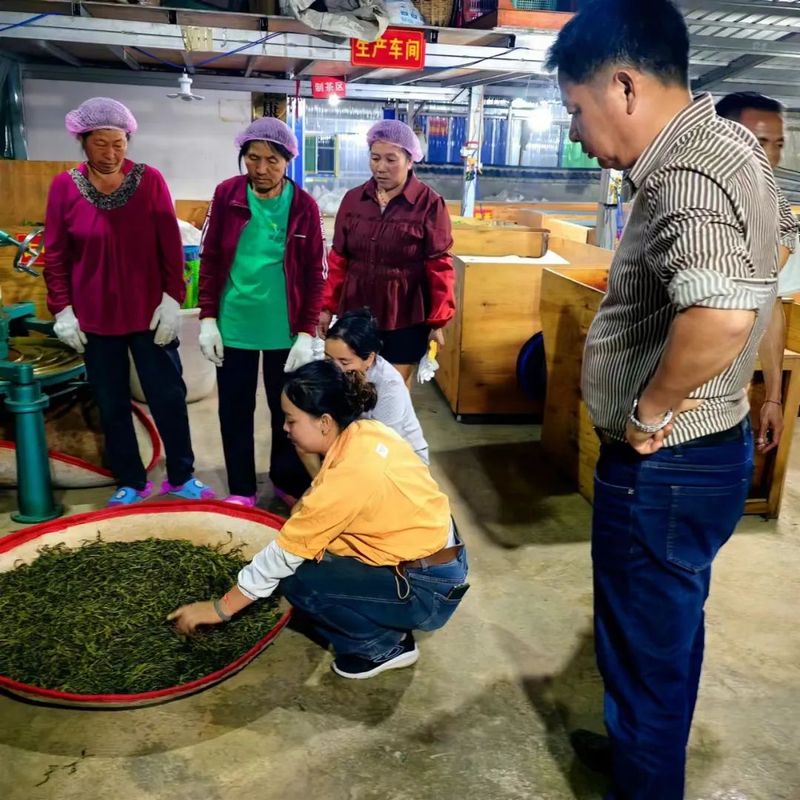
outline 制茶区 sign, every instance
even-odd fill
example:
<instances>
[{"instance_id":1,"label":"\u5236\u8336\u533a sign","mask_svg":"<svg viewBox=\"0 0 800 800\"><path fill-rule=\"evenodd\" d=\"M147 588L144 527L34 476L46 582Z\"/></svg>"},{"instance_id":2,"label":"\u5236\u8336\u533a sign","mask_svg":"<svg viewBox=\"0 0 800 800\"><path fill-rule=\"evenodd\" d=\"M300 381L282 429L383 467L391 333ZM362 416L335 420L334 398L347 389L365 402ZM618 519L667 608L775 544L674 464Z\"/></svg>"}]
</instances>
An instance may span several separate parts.
<instances>
[{"instance_id":1,"label":"\u5236\u8336\u533a sign","mask_svg":"<svg viewBox=\"0 0 800 800\"><path fill-rule=\"evenodd\" d=\"M342 79L330 77L312 77L311 81L312 97L322 99L334 96L343 98L346 97L346 82Z\"/></svg>"}]
</instances>

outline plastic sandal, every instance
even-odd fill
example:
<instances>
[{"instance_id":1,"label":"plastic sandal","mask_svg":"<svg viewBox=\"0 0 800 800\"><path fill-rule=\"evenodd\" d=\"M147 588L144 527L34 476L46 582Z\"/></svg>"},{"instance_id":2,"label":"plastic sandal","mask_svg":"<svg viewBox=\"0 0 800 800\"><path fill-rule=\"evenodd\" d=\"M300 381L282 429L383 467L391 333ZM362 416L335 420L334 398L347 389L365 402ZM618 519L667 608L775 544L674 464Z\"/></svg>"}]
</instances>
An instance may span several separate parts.
<instances>
[{"instance_id":1,"label":"plastic sandal","mask_svg":"<svg viewBox=\"0 0 800 800\"><path fill-rule=\"evenodd\" d=\"M143 501L151 495L153 488L152 482L148 481L143 490L137 490L129 486L119 487L107 503L107 507L115 507L128 505Z\"/></svg>"},{"instance_id":2,"label":"plastic sandal","mask_svg":"<svg viewBox=\"0 0 800 800\"><path fill-rule=\"evenodd\" d=\"M192 477L182 485L174 485L167 481L162 482L160 494L164 495L168 494L188 500L208 500L216 498L216 492L198 479Z\"/></svg>"},{"instance_id":3,"label":"plastic sandal","mask_svg":"<svg viewBox=\"0 0 800 800\"><path fill-rule=\"evenodd\" d=\"M276 486L273 485L275 496L286 505L291 509L297 504L298 500L297 498L285 492Z\"/></svg>"},{"instance_id":4,"label":"plastic sandal","mask_svg":"<svg viewBox=\"0 0 800 800\"><path fill-rule=\"evenodd\" d=\"M231 504L243 506L249 508L254 508L256 504L256 495L248 496L234 495L230 495L225 498L223 502Z\"/></svg>"}]
</instances>

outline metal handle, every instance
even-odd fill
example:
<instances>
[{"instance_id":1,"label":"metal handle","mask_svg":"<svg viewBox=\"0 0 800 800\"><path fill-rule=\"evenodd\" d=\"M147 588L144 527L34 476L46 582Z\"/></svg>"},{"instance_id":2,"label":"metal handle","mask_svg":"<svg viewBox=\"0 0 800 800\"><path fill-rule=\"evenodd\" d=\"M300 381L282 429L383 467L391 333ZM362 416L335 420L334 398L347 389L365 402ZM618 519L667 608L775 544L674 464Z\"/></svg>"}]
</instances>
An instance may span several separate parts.
<instances>
[{"instance_id":1,"label":"metal handle","mask_svg":"<svg viewBox=\"0 0 800 800\"><path fill-rule=\"evenodd\" d=\"M45 230L42 226L31 231L21 243L17 243L18 251L13 262L14 269L34 277L40 277L41 273L31 268L37 262L42 253L42 249L38 249L31 246L31 242ZM21 263L23 258L29 253L32 257L25 264Z\"/></svg>"}]
</instances>

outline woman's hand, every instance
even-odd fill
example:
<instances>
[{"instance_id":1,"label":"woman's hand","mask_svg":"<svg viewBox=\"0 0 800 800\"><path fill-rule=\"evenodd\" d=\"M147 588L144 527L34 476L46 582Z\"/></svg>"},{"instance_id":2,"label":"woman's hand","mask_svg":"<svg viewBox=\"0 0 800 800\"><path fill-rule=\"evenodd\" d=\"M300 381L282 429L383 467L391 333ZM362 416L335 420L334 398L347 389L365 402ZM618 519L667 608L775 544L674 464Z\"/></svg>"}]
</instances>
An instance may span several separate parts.
<instances>
[{"instance_id":1,"label":"woman's hand","mask_svg":"<svg viewBox=\"0 0 800 800\"><path fill-rule=\"evenodd\" d=\"M445 339L443 331L441 328L436 328L431 330L429 337L429 341L436 341L439 347L445 347Z\"/></svg>"},{"instance_id":2,"label":"woman's hand","mask_svg":"<svg viewBox=\"0 0 800 800\"><path fill-rule=\"evenodd\" d=\"M176 629L180 633L186 635L193 634L199 625L215 625L224 622L215 609L212 601L204 601L185 605L170 613L167 617L167 621L174 621Z\"/></svg>"}]
</instances>

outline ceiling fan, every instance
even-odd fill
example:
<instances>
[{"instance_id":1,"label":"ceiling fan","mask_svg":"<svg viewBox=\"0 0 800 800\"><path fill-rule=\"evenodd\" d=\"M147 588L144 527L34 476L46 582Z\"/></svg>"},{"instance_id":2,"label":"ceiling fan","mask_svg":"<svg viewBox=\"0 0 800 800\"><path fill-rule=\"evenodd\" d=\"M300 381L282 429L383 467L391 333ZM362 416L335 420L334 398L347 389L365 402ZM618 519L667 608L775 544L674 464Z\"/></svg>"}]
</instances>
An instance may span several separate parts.
<instances>
[{"instance_id":1,"label":"ceiling fan","mask_svg":"<svg viewBox=\"0 0 800 800\"><path fill-rule=\"evenodd\" d=\"M166 96L173 99L178 98L185 101L204 100L204 97L191 92L192 79L185 70L178 80L179 88L178 93L171 93Z\"/></svg>"}]
</instances>

